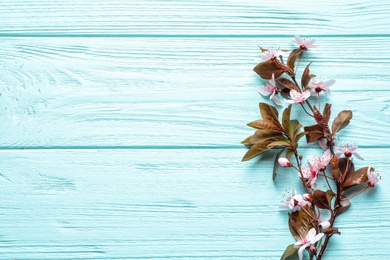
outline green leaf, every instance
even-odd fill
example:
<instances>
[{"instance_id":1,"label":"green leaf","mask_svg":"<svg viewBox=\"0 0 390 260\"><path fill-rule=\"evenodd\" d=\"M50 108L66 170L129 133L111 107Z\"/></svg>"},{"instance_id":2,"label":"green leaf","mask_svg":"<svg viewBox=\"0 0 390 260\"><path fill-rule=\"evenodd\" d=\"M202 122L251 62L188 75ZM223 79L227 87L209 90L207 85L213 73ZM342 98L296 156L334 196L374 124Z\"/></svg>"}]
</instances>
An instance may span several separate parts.
<instances>
[{"instance_id":1,"label":"green leaf","mask_svg":"<svg viewBox=\"0 0 390 260\"><path fill-rule=\"evenodd\" d=\"M290 117L292 105L291 103L283 112L282 119L282 125L285 133L289 134L289 136L290 137L292 136L288 133L290 132Z\"/></svg>"},{"instance_id":2,"label":"green leaf","mask_svg":"<svg viewBox=\"0 0 390 260\"><path fill-rule=\"evenodd\" d=\"M349 124L350 120L352 117L352 111L350 110L342 110L334 120L332 126L332 134L334 135L339 131L341 130Z\"/></svg>"},{"instance_id":3,"label":"green leaf","mask_svg":"<svg viewBox=\"0 0 390 260\"><path fill-rule=\"evenodd\" d=\"M290 149L288 149L288 151L286 153L286 158L288 159L292 158L291 157L294 153L294 151Z\"/></svg>"},{"instance_id":4,"label":"green leaf","mask_svg":"<svg viewBox=\"0 0 390 260\"><path fill-rule=\"evenodd\" d=\"M247 125L254 128L264 130L268 130L273 132L277 132L279 133L283 132L283 131L280 126L272 121L264 120L256 120L254 121L247 124Z\"/></svg>"},{"instance_id":5,"label":"green leaf","mask_svg":"<svg viewBox=\"0 0 390 260\"><path fill-rule=\"evenodd\" d=\"M272 78L272 74L274 74L274 78L277 78L283 74L283 73L288 71L288 67L287 67L275 59L270 59L270 60L263 62L262 62L255 66L253 70L261 77L268 80Z\"/></svg>"},{"instance_id":6,"label":"green leaf","mask_svg":"<svg viewBox=\"0 0 390 260\"><path fill-rule=\"evenodd\" d=\"M285 139L284 141L275 141L269 144L268 147L270 148L278 146L282 146L289 147L290 145L290 144L289 140Z\"/></svg>"},{"instance_id":7,"label":"green leaf","mask_svg":"<svg viewBox=\"0 0 390 260\"><path fill-rule=\"evenodd\" d=\"M260 111L261 115L264 120L271 121L280 125L278 117L278 110L273 106L266 103L261 102L259 103Z\"/></svg>"},{"instance_id":8,"label":"green leaf","mask_svg":"<svg viewBox=\"0 0 390 260\"><path fill-rule=\"evenodd\" d=\"M295 62L299 54L300 54L304 51L300 48L292 50L288 58L287 63L288 67L292 69L293 70L294 70Z\"/></svg>"},{"instance_id":9,"label":"green leaf","mask_svg":"<svg viewBox=\"0 0 390 260\"><path fill-rule=\"evenodd\" d=\"M302 132L300 133L296 136L295 141L297 142L304 136L308 134L308 132Z\"/></svg>"},{"instance_id":10,"label":"green leaf","mask_svg":"<svg viewBox=\"0 0 390 260\"><path fill-rule=\"evenodd\" d=\"M310 70L309 68L311 64L310 62L306 67L302 75L301 82L303 90L304 89L306 89L311 79L315 77L315 75L311 74L310 75Z\"/></svg>"},{"instance_id":11,"label":"green leaf","mask_svg":"<svg viewBox=\"0 0 390 260\"><path fill-rule=\"evenodd\" d=\"M299 134L301 127L302 129L302 124L300 124L298 123L295 128L293 132L293 133L292 137L295 141L298 134Z\"/></svg>"},{"instance_id":12,"label":"green leaf","mask_svg":"<svg viewBox=\"0 0 390 260\"><path fill-rule=\"evenodd\" d=\"M289 89L293 89L297 91L299 91L299 87L297 86L296 85L296 84L289 80L285 78L278 78L276 81L286 88Z\"/></svg>"},{"instance_id":13,"label":"green leaf","mask_svg":"<svg viewBox=\"0 0 390 260\"><path fill-rule=\"evenodd\" d=\"M290 244L285 250L282 256L281 255L281 260L284 260L288 258L292 260L291 256L292 257L294 257L294 259L298 259L298 255L297 254L298 250L299 249L294 247L294 244Z\"/></svg>"},{"instance_id":14,"label":"green leaf","mask_svg":"<svg viewBox=\"0 0 390 260\"><path fill-rule=\"evenodd\" d=\"M268 150L269 150L268 145L270 143L267 139L267 141L261 142L258 143L253 145L247 152L242 159L242 161L247 161Z\"/></svg>"},{"instance_id":15,"label":"green leaf","mask_svg":"<svg viewBox=\"0 0 390 260\"><path fill-rule=\"evenodd\" d=\"M332 199L337 195L331 190L327 190L326 193L326 197L328 201L329 205L331 205L331 203Z\"/></svg>"},{"instance_id":16,"label":"green leaf","mask_svg":"<svg viewBox=\"0 0 390 260\"><path fill-rule=\"evenodd\" d=\"M279 163L278 164L278 160L283 152L284 152L286 148L281 149L278 153L277 153L274 161L273 170L273 180L275 180L277 173L277 167Z\"/></svg>"},{"instance_id":17,"label":"green leaf","mask_svg":"<svg viewBox=\"0 0 390 260\"><path fill-rule=\"evenodd\" d=\"M289 136L292 136L290 137L294 136L294 134L297 128L300 124L298 120L290 120L289 125Z\"/></svg>"}]
</instances>

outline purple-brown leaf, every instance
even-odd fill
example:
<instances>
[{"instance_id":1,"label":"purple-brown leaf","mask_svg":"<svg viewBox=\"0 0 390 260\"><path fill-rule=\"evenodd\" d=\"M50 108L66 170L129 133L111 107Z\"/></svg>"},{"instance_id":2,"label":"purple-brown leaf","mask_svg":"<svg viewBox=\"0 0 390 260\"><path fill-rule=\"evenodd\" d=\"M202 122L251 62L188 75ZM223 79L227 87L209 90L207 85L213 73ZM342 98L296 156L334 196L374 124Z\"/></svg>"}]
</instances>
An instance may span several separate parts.
<instances>
[{"instance_id":1,"label":"purple-brown leaf","mask_svg":"<svg viewBox=\"0 0 390 260\"><path fill-rule=\"evenodd\" d=\"M323 191L319 190L315 190L313 194L313 202L317 207L322 209L326 209L330 210L331 209L330 205L330 201L328 199L327 193Z\"/></svg>"},{"instance_id":2,"label":"purple-brown leaf","mask_svg":"<svg viewBox=\"0 0 390 260\"><path fill-rule=\"evenodd\" d=\"M331 160L330 163L332 171L332 175L335 181L339 181L340 177L341 177L342 173L340 170L339 165L339 157L338 159L335 155Z\"/></svg>"},{"instance_id":3,"label":"purple-brown leaf","mask_svg":"<svg viewBox=\"0 0 390 260\"><path fill-rule=\"evenodd\" d=\"M285 78L278 78L280 79L275 80L283 86L288 89L293 89L297 91L299 91L298 85L297 87L292 81L291 81Z\"/></svg>"},{"instance_id":4,"label":"purple-brown leaf","mask_svg":"<svg viewBox=\"0 0 390 260\"><path fill-rule=\"evenodd\" d=\"M268 80L272 78L272 74L274 74L274 77L277 78L283 74L283 73L288 71L288 67L287 67L275 59L271 59L264 62L262 62L255 66L253 70L264 79Z\"/></svg>"},{"instance_id":5,"label":"purple-brown leaf","mask_svg":"<svg viewBox=\"0 0 390 260\"><path fill-rule=\"evenodd\" d=\"M316 107L315 108L314 106L313 111L314 118L320 127L322 128L324 135L326 135L330 133L330 131L327 120L324 117Z\"/></svg>"},{"instance_id":6,"label":"purple-brown leaf","mask_svg":"<svg viewBox=\"0 0 390 260\"><path fill-rule=\"evenodd\" d=\"M304 127L304 131L307 132L306 139L308 144L309 143L314 142L324 137L323 129L317 124L316 125L306 126Z\"/></svg>"},{"instance_id":7,"label":"purple-brown leaf","mask_svg":"<svg viewBox=\"0 0 390 260\"><path fill-rule=\"evenodd\" d=\"M368 167L363 167L356 171L351 172L347 175L345 180L343 184L342 183L342 188L345 189L361 184L365 183L368 179L367 174Z\"/></svg>"},{"instance_id":8,"label":"purple-brown leaf","mask_svg":"<svg viewBox=\"0 0 390 260\"><path fill-rule=\"evenodd\" d=\"M330 120L331 112L331 104L327 103L326 102L323 112L323 116L326 123L328 124L329 120Z\"/></svg>"},{"instance_id":9,"label":"purple-brown leaf","mask_svg":"<svg viewBox=\"0 0 390 260\"><path fill-rule=\"evenodd\" d=\"M287 63L288 67L292 69L293 70L294 70L295 62L298 56L299 55L304 51L300 48L298 48L293 50L292 50L288 58Z\"/></svg>"},{"instance_id":10,"label":"purple-brown leaf","mask_svg":"<svg viewBox=\"0 0 390 260\"><path fill-rule=\"evenodd\" d=\"M307 88L307 86L309 83L311 79L315 77L315 75L311 74L310 75L310 70L309 68L311 64L310 62L306 67L302 75L301 81L302 87L303 89Z\"/></svg>"}]
</instances>

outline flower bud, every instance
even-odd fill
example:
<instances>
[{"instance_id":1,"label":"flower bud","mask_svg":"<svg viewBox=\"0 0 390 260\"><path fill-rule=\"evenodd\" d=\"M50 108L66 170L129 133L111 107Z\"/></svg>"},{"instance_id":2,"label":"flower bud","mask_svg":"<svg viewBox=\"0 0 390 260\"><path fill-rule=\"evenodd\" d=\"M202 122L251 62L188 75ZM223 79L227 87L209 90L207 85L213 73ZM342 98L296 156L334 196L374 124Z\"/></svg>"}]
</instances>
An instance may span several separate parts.
<instances>
[{"instance_id":1,"label":"flower bud","mask_svg":"<svg viewBox=\"0 0 390 260\"><path fill-rule=\"evenodd\" d=\"M317 254L317 250L315 246L310 246L309 250L312 256L313 254L314 256Z\"/></svg>"},{"instance_id":2,"label":"flower bud","mask_svg":"<svg viewBox=\"0 0 390 260\"><path fill-rule=\"evenodd\" d=\"M280 158L279 157L278 162L282 167L292 167L292 163L288 160L290 159L284 158Z\"/></svg>"}]
</instances>

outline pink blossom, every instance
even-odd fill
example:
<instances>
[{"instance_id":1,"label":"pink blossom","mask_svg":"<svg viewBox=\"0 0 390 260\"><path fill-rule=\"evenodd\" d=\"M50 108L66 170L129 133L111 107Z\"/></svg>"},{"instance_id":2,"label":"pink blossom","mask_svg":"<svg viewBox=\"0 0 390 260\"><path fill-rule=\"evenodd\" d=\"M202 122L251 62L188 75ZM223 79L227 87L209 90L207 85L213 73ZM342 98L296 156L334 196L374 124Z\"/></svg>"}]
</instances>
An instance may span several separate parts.
<instances>
[{"instance_id":1,"label":"pink blossom","mask_svg":"<svg viewBox=\"0 0 390 260\"><path fill-rule=\"evenodd\" d=\"M308 200L310 196L307 194L302 194L304 195L297 194L296 190L294 190L293 193L289 194L289 196L281 207L282 208L289 208L294 212L298 210L298 209L307 205L311 206L311 204Z\"/></svg>"},{"instance_id":2,"label":"pink blossom","mask_svg":"<svg viewBox=\"0 0 390 260\"><path fill-rule=\"evenodd\" d=\"M368 181L367 182L370 187L374 187L378 182L379 184L380 178L379 173L378 173L370 167L368 167L367 174Z\"/></svg>"},{"instance_id":3,"label":"pink blossom","mask_svg":"<svg viewBox=\"0 0 390 260\"><path fill-rule=\"evenodd\" d=\"M303 259L303 251L311 245L315 244L318 241L324 236L324 233L315 234L317 233L315 229L316 228L311 228L305 238L302 239L297 241L294 245L295 248L299 248L298 252L299 258L301 260Z\"/></svg>"},{"instance_id":4,"label":"pink blossom","mask_svg":"<svg viewBox=\"0 0 390 260\"><path fill-rule=\"evenodd\" d=\"M318 143L323 150L326 150L327 148L327 144L328 140L327 139L323 137L324 138L319 139L318 142Z\"/></svg>"},{"instance_id":5,"label":"pink blossom","mask_svg":"<svg viewBox=\"0 0 390 260\"><path fill-rule=\"evenodd\" d=\"M331 79L333 80L321 81L310 81L308 85L308 88L310 88L311 94L312 96L318 94L316 93L321 93L319 92L324 91L326 96L329 96L330 94L330 87L335 84L335 80Z\"/></svg>"},{"instance_id":6,"label":"pink blossom","mask_svg":"<svg viewBox=\"0 0 390 260\"><path fill-rule=\"evenodd\" d=\"M290 89L290 94L291 100L284 100L288 103L292 104L294 103L299 104L303 104L306 99L310 96L310 91L308 90L306 90L303 92L302 93L292 89L291 91Z\"/></svg>"},{"instance_id":7,"label":"pink blossom","mask_svg":"<svg viewBox=\"0 0 390 260\"><path fill-rule=\"evenodd\" d=\"M261 59L264 61L271 60L269 59L274 59L284 54L283 53L279 48L275 51L276 50L272 49L267 50L261 49L264 50L262 53Z\"/></svg>"},{"instance_id":8,"label":"pink blossom","mask_svg":"<svg viewBox=\"0 0 390 260\"><path fill-rule=\"evenodd\" d=\"M316 47L319 46L313 43L315 43L315 39L309 39L303 38L303 40L300 36L296 35L294 40L292 40L292 42L298 45L300 49L304 50L308 50L307 49Z\"/></svg>"},{"instance_id":9,"label":"pink blossom","mask_svg":"<svg viewBox=\"0 0 390 260\"><path fill-rule=\"evenodd\" d=\"M285 158L280 158L279 157L278 162L282 167L292 167L292 164L289 159Z\"/></svg>"},{"instance_id":10,"label":"pink blossom","mask_svg":"<svg viewBox=\"0 0 390 260\"><path fill-rule=\"evenodd\" d=\"M315 166L319 171L324 171L327 165L328 165L332 158L332 155L330 150L326 150L321 157L311 156L310 156L308 160L311 166Z\"/></svg>"},{"instance_id":11,"label":"pink blossom","mask_svg":"<svg viewBox=\"0 0 390 260\"><path fill-rule=\"evenodd\" d=\"M309 168L302 168L302 172L303 178L307 179L307 183L309 184L310 188L315 189L317 185L316 181L318 172L318 169L316 165L314 165Z\"/></svg>"},{"instance_id":12,"label":"pink blossom","mask_svg":"<svg viewBox=\"0 0 390 260\"><path fill-rule=\"evenodd\" d=\"M343 147L337 147L335 148L339 151L335 153L335 156L339 158L343 153L347 159L353 155L357 158L363 160L363 159L356 151L358 147L356 146L352 146L350 147L347 145Z\"/></svg>"},{"instance_id":13,"label":"pink blossom","mask_svg":"<svg viewBox=\"0 0 390 260\"><path fill-rule=\"evenodd\" d=\"M282 103L277 97L276 95L279 93L279 90L276 85L275 81L274 74L272 74L272 78L273 79L269 80L269 84L262 86L259 89L259 93L264 96L272 95L270 97L276 104L281 105Z\"/></svg>"}]
</instances>

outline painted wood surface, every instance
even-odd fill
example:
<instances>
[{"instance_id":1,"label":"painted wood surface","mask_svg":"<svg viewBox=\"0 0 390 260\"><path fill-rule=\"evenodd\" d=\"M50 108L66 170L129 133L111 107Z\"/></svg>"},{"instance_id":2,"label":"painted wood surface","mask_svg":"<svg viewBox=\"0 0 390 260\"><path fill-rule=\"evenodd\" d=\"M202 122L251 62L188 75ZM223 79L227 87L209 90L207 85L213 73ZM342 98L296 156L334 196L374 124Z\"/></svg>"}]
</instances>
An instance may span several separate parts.
<instances>
[{"instance_id":1,"label":"painted wood surface","mask_svg":"<svg viewBox=\"0 0 390 260\"><path fill-rule=\"evenodd\" d=\"M349 127L339 136L342 141L359 143L364 162L357 162L359 166L374 165L382 174L382 183L378 188L353 199L351 209L336 223L343 235L333 238L325 259L387 259L390 238L388 177L389 131L389 48L390 4L379 1L319 1L313 6L302 0L291 3L287 1L54 1L1 1L0 6L0 115L2 123L0 127L0 178L1 184L0 259L278 259L287 245L294 242L287 228L287 213L277 208L285 190L300 186L294 173L281 171L275 183L271 178L272 157L245 163L239 162L246 150L239 143L253 131L244 125L259 117L258 101L266 101L256 92L262 81L251 71L259 54L258 46L291 48L289 41L295 34L316 38L321 46L308 54L306 61L313 61L312 71L319 76L338 80L328 101L333 103L333 111L352 109L354 117ZM315 146L302 144L304 155L313 153ZM294 116L299 117L301 113L296 109Z\"/></svg>"}]
</instances>

